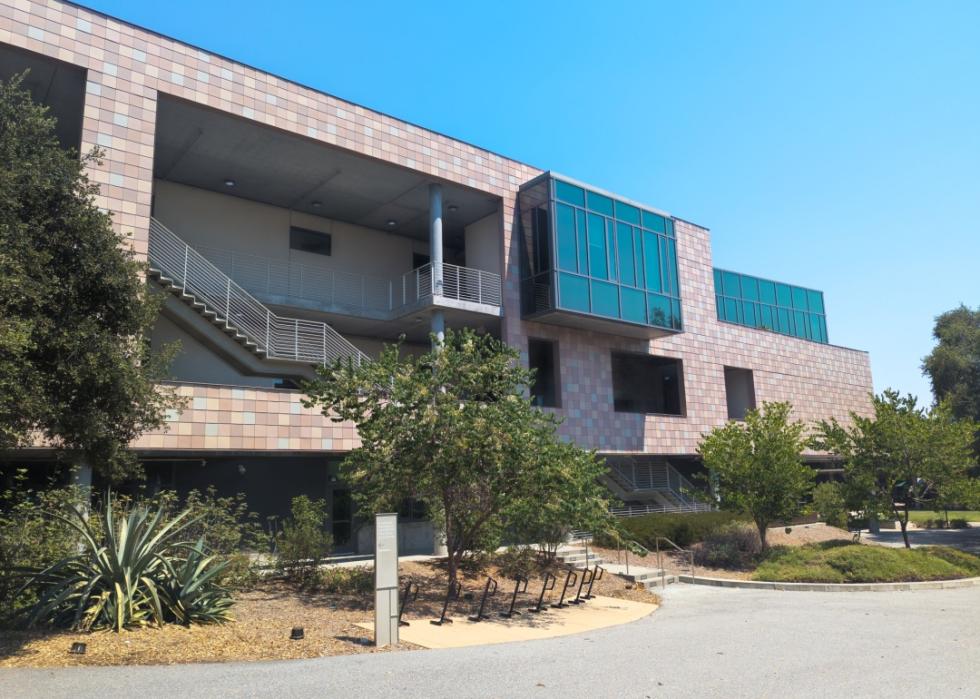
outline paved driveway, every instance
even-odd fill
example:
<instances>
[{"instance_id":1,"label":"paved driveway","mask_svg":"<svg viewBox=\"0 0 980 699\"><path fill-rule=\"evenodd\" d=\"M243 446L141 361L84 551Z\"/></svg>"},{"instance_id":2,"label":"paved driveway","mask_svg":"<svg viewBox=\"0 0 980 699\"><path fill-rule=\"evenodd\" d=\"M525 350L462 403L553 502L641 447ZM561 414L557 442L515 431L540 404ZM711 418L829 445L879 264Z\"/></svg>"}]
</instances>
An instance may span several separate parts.
<instances>
[{"instance_id":1,"label":"paved driveway","mask_svg":"<svg viewBox=\"0 0 980 699\"><path fill-rule=\"evenodd\" d=\"M980 555L980 527L975 524L971 528L963 529L936 530L922 529L909 530L910 543L913 547L928 545L943 545L955 547L975 554ZM862 537L880 544L897 547L904 547L904 542L900 530L881 530L879 534L863 533Z\"/></svg>"},{"instance_id":2,"label":"paved driveway","mask_svg":"<svg viewBox=\"0 0 980 699\"><path fill-rule=\"evenodd\" d=\"M384 697L770 697L980 697L980 588L938 591L871 593L819 593L734 590L678 585L671 588L660 611L638 622L596 632L542 641L438 651L421 651L273 663L52 670L0 670L0 697L251 697L255 696Z\"/></svg>"}]
</instances>

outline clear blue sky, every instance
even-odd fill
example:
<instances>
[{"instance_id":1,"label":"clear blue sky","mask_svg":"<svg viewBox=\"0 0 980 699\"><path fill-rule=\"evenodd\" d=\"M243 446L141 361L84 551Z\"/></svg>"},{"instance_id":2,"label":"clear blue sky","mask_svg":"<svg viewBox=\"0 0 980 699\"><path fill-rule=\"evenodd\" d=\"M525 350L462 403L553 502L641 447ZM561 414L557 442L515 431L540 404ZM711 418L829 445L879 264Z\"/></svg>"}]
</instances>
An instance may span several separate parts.
<instances>
[{"instance_id":1,"label":"clear blue sky","mask_svg":"<svg viewBox=\"0 0 980 699\"><path fill-rule=\"evenodd\" d=\"M712 229L715 265L825 290L831 342L870 351L876 391L891 386L931 401L930 385L920 372L920 359L931 349L933 316L960 303L980 306L980 2L825 2L469 2L237 2L89 0L89 6L243 62L543 168L555 170L663 209Z\"/></svg>"}]
</instances>

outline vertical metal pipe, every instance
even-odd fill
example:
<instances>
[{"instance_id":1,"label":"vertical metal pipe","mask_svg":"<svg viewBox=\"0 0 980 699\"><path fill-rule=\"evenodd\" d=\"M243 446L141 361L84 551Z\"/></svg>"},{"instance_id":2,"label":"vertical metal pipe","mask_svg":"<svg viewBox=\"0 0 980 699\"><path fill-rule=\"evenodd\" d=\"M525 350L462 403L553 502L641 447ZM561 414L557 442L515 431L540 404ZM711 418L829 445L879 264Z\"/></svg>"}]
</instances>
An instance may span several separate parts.
<instances>
[{"instance_id":1,"label":"vertical metal pipe","mask_svg":"<svg viewBox=\"0 0 980 699\"><path fill-rule=\"evenodd\" d=\"M435 183L429 185L430 227L430 257L433 279L433 294L442 296L443 290L443 232L442 189L441 184Z\"/></svg>"}]
</instances>

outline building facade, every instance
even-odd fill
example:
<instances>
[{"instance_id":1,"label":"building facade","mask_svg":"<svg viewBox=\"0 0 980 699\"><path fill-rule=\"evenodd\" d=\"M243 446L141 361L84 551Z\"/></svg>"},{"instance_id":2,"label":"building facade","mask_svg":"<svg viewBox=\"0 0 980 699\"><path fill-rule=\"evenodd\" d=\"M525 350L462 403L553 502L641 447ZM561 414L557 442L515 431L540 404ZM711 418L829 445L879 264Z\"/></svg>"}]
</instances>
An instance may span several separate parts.
<instances>
[{"instance_id":1,"label":"building facade","mask_svg":"<svg viewBox=\"0 0 980 699\"><path fill-rule=\"evenodd\" d=\"M522 359L539 371L533 400L564 418L563 435L609 457L611 489L634 510L690 506L683 492L701 434L765 401L791 401L798 419L847 418L850 411L868 412L872 387L868 354L830 344L822 293L714 268L710 230L663 211L513 160L92 11L55 0L0 0L0 78L30 69L26 84L59 118L59 136L65 145L104 150L104 160L89 173L102 188L98 204L113 213L114 225L150 263L152 288L167 297L152 342L182 341L172 378L187 405L133 445L160 486L248 491L251 504L264 513L282 513L296 491L328 498L340 547L358 548L358 526L336 465L357 443L356 431L302 406L295 383L323 361L346 355L368 362L384 343L405 335L407 351L425 351L430 331L469 325L493 333L521 351ZM406 549L423 550L432 543L421 514L406 504Z\"/></svg>"}]
</instances>

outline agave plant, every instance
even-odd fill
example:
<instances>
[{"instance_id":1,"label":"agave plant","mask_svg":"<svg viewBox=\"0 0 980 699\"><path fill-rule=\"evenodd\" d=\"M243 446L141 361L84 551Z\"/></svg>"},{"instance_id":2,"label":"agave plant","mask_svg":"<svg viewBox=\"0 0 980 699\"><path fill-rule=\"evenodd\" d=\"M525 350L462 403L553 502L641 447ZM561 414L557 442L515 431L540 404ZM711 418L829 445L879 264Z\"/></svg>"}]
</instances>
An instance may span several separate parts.
<instances>
[{"instance_id":1,"label":"agave plant","mask_svg":"<svg viewBox=\"0 0 980 699\"><path fill-rule=\"evenodd\" d=\"M93 528L78 508L70 508L70 517L57 516L80 535L80 550L32 576L25 586L36 586L39 600L28 612L27 625L45 623L82 630L109 628L119 631L124 628L179 620L183 623L194 621L221 620L231 602L228 593L213 584L214 575L222 568L204 555L201 541L196 547L178 540L179 534L194 522L186 511L165 522L162 510L151 513L146 507L136 507L116 524L110 498L101 517L101 531ZM189 549L188 555L181 557L181 552ZM214 610L209 619L208 608Z\"/></svg>"},{"instance_id":2,"label":"agave plant","mask_svg":"<svg viewBox=\"0 0 980 699\"><path fill-rule=\"evenodd\" d=\"M216 584L217 577L228 565L228 561L217 561L215 556L206 555L203 538L192 546L185 547L186 557L176 565L171 561L164 562L169 574L158 592L164 608L177 623L188 625L195 623L222 623L231 620L230 611L232 600L227 590Z\"/></svg>"}]
</instances>

